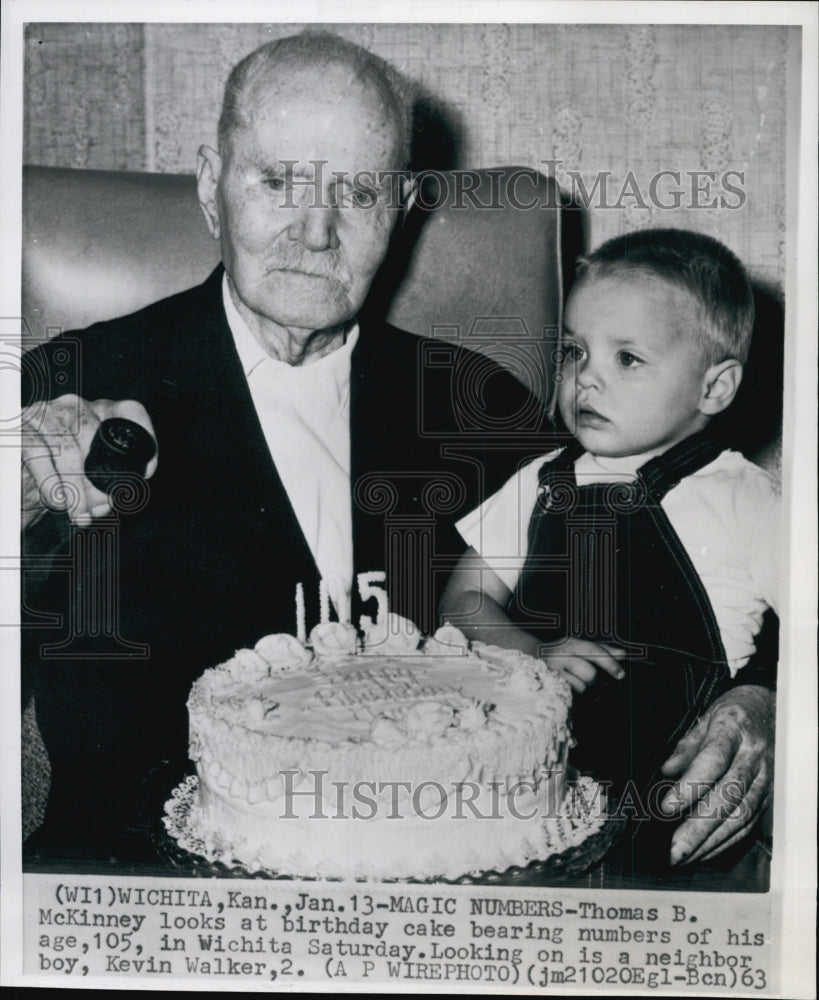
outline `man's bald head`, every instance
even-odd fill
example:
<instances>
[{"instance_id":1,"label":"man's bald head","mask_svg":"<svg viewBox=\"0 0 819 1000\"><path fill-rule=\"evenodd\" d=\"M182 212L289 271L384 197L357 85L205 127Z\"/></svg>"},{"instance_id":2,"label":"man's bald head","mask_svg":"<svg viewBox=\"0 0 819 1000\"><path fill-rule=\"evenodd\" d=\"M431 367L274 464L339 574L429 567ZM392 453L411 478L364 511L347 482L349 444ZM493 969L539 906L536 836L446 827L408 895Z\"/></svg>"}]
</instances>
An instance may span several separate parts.
<instances>
[{"instance_id":1,"label":"man's bald head","mask_svg":"<svg viewBox=\"0 0 819 1000\"><path fill-rule=\"evenodd\" d=\"M378 96L387 112L394 120L398 144L396 164L384 164L385 168L403 168L408 165L411 145L413 92L410 83L389 64L362 47L330 32L306 32L267 43L253 51L234 67L227 81L218 128L219 151L223 156L228 155L234 133L239 129L252 127L255 111L266 104L267 95L294 74L308 69L318 72L341 69L347 73L349 82L372 92Z\"/></svg>"},{"instance_id":2,"label":"man's bald head","mask_svg":"<svg viewBox=\"0 0 819 1000\"><path fill-rule=\"evenodd\" d=\"M389 66L360 47L330 34L306 33L262 46L237 65L228 81L219 130L219 151L201 146L197 172L199 201L214 239L219 239L232 300L258 340L276 358L300 365L315 347L338 341L361 308L372 281L384 259L410 185L406 171L411 103L407 88Z\"/></svg>"}]
</instances>

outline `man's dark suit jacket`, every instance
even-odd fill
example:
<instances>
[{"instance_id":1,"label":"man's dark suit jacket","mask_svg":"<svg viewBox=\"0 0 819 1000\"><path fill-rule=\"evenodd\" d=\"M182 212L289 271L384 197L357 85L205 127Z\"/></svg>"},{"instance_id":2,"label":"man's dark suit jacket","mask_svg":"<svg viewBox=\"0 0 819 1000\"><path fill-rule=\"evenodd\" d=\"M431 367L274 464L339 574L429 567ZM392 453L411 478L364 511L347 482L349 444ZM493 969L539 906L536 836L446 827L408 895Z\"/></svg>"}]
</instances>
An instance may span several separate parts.
<instances>
[{"instance_id":1,"label":"man's dark suit jacket","mask_svg":"<svg viewBox=\"0 0 819 1000\"><path fill-rule=\"evenodd\" d=\"M186 699L191 683L202 671L271 632L295 633L295 585L304 583L308 630L318 619L318 572L267 448L225 318L221 297L221 267L202 285L129 316L55 339L25 356L23 403L73 392L86 399L136 399L146 407L155 427L160 461L146 492L110 522L72 532L60 526L67 545L47 569L34 531L25 546L23 661L36 669L36 716L53 765L45 832L105 849L106 832L134 822L146 778L159 769L175 775L187 758ZM453 522L501 484L518 463L544 450L547 423L541 408L515 380L484 357L363 320L351 373L351 451L355 572L388 569L391 607L430 631L434 623L437 594L462 547ZM353 607L353 622L363 612L375 614L373 605Z\"/></svg>"}]
</instances>

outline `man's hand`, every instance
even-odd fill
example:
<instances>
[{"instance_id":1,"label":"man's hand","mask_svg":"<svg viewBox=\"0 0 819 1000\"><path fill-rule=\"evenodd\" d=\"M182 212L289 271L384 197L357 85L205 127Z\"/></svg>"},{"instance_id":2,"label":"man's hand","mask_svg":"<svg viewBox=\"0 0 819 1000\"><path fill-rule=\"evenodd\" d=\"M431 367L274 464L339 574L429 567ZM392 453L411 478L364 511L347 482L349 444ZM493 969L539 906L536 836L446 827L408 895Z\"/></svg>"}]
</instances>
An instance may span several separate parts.
<instances>
[{"instance_id":1,"label":"man's hand","mask_svg":"<svg viewBox=\"0 0 819 1000\"><path fill-rule=\"evenodd\" d=\"M564 677L575 692L582 693L593 683L600 668L616 679L623 679L624 671L618 661L626 656L626 652L618 647L577 638L567 638L556 647L554 652L541 653L542 658L550 668Z\"/></svg>"},{"instance_id":2,"label":"man's hand","mask_svg":"<svg viewBox=\"0 0 819 1000\"><path fill-rule=\"evenodd\" d=\"M679 779L660 807L668 815L691 813L673 834L671 850L671 864L706 860L721 852L746 835L771 801L774 753L775 692L755 685L741 685L722 694L681 740L661 769L666 776Z\"/></svg>"},{"instance_id":3,"label":"man's hand","mask_svg":"<svg viewBox=\"0 0 819 1000\"><path fill-rule=\"evenodd\" d=\"M121 401L99 400L90 402L73 395L65 395L51 401L34 404L23 411L22 436L22 523L24 529L39 519L46 510L64 510L75 525L87 525L94 519L111 513L110 497L94 487L84 475L84 463L97 429L103 420L113 417L122 417L138 423L155 437L152 423L143 406L134 400ZM157 466L157 458L153 457L146 470L146 478L152 476Z\"/></svg>"}]
</instances>

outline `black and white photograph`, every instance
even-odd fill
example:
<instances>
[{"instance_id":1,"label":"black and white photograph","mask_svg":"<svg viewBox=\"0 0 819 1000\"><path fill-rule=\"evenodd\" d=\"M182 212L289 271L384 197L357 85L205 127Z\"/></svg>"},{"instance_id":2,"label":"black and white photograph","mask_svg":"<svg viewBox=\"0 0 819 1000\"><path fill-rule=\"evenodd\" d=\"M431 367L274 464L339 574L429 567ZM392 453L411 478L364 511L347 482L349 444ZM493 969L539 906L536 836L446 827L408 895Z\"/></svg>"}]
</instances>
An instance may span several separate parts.
<instances>
[{"instance_id":1,"label":"black and white photograph","mask_svg":"<svg viewBox=\"0 0 819 1000\"><path fill-rule=\"evenodd\" d=\"M3 505L3 984L92 988L642 994L809 997L815 995L816 785L816 5L489 4L367 7L266 5L3 2L3 8Z\"/></svg>"}]
</instances>

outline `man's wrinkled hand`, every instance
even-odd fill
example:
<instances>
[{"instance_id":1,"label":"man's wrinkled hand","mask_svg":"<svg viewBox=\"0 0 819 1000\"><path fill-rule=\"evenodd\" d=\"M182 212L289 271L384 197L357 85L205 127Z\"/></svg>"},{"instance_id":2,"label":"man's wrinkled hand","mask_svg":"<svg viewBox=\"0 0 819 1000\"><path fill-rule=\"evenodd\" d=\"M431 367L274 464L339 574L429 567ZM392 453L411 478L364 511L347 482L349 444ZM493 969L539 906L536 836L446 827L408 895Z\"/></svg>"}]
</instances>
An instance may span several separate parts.
<instances>
[{"instance_id":1,"label":"man's wrinkled hand","mask_svg":"<svg viewBox=\"0 0 819 1000\"><path fill-rule=\"evenodd\" d=\"M84 474L84 462L101 421L119 416L137 422L155 438L152 422L142 404L132 400L118 401L105 400L87 401L75 395L65 395L53 400L34 404L24 409L22 423L22 527L26 528L35 522L48 510L66 512L71 521L78 526L87 525L95 518L106 516L112 510L109 496L94 487ZM146 478L152 476L157 466L157 458L153 457L146 470Z\"/></svg>"},{"instance_id":2,"label":"man's wrinkled hand","mask_svg":"<svg viewBox=\"0 0 819 1000\"><path fill-rule=\"evenodd\" d=\"M746 835L771 801L774 757L775 693L757 685L741 685L722 694L680 741L662 768L665 776L679 779L660 805L666 815L688 815L672 837L671 864L706 860L720 853Z\"/></svg>"}]
</instances>

